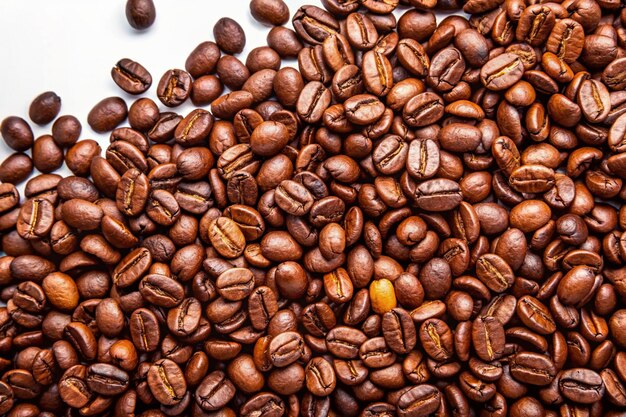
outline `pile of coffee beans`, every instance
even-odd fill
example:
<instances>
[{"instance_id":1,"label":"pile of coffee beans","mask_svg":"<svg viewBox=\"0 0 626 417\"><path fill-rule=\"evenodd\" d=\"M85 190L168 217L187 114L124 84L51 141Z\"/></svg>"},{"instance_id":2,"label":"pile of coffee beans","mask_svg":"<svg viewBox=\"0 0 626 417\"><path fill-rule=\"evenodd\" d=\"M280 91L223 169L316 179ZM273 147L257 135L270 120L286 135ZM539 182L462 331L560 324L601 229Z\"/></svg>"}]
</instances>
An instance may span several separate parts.
<instances>
[{"instance_id":1,"label":"pile of coffee beans","mask_svg":"<svg viewBox=\"0 0 626 417\"><path fill-rule=\"evenodd\" d=\"M156 98L140 97L130 104L120 97L107 97L94 106L86 120L94 131L111 135L107 148L81 134L81 122L71 115L60 115L61 99L51 91L34 99L28 115L34 124L51 124L50 133L35 139L28 121L14 115L3 120L0 134L15 152L0 164L0 301L0 414L10 417L86 416L403 417L449 416L516 417L625 416L626 407L626 187L626 8L616 0L569 0L543 3L505 0L327 0L291 12L283 0L251 0L250 13L270 28L266 45L251 50L244 62L237 55L245 48L246 36L237 21L224 17L214 26L214 40L199 44L184 62L155 79ZM133 59L120 59L110 74L124 92L140 95L152 88L152 73ZM470 16L451 15L437 22L434 11L457 9ZM190 100L197 108L185 116L172 109ZM64 164L74 175L63 177L53 172ZM293 67L282 64L282 59L298 58ZM149 23L130 13L139 27Z\"/></svg>"}]
</instances>

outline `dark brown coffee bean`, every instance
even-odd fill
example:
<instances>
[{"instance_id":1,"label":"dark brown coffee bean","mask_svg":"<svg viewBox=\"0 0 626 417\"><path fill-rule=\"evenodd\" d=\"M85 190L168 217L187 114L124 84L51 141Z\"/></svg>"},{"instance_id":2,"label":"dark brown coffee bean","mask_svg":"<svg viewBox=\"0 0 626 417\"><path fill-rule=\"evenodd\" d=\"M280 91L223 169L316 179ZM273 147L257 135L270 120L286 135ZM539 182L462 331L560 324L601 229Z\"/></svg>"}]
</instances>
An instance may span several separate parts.
<instances>
[{"instance_id":1,"label":"dark brown coffee bean","mask_svg":"<svg viewBox=\"0 0 626 417\"><path fill-rule=\"evenodd\" d=\"M33 145L34 139L33 133L31 128L25 120L16 116L11 116L4 119L0 125L0 132L6 144L13 149L20 152L28 149Z\"/></svg>"},{"instance_id":2,"label":"dark brown coffee bean","mask_svg":"<svg viewBox=\"0 0 626 417\"><path fill-rule=\"evenodd\" d=\"M582 51L584 39L584 29L579 23L572 19L566 18L558 21L553 28L548 38L546 45L546 50L555 54L561 59L567 63L572 63L577 59Z\"/></svg>"},{"instance_id":3,"label":"dark brown coffee bean","mask_svg":"<svg viewBox=\"0 0 626 417\"><path fill-rule=\"evenodd\" d=\"M285 3L281 0L255 0L250 3L250 10L253 17L258 21L265 24L277 26L284 25L289 19L289 9Z\"/></svg>"},{"instance_id":4,"label":"dark brown coffee bean","mask_svg":"<svg viewBox=\"0 0 626 417\"><path fill-rule=\"evenodd\" d=\"M420 43L413 39L409 38L405 38L397 42L397 53L398 59L404 68L406 69L411 73L419 77L425 77L429 72L431 62L429 57Z\"/></svg>"},{"instance_id":5,"label":"dark brown coffee bean","mask_svg":"<svg viewBox=\"0 0 626 417\"><path fill-rule=\"evenodd\" d=\"M300 37L308 43L313 45L322 43L328 37L339 31L339 24L331 14L315 6L303 6L293 15L292 22L294 28Z\"/></svg>"},{"instance_id":6,"label":"dark brown coffee bean","mask_svg":"<svg viewBox=\"0 0 626 417\"><path fill-rule=\"evenodd\" d=\"M158 319L150 310L144 308L140 308L132 312L129 321L130 334L134 345L140 350L146 352L151 352L157 350L160 337L160 331Z\"/></svg>"},{"instance_id":7,"label":"dark brown coffee bean","mask_svg":"<svg viewBox=\"0 0 626 417\"><path fill-rule=\"evenodd\" d=\"M16 227L20 236L25 239L33 239L42 238L50 232L54 219L54 209L50 201L44 198L35 198L27 200L25 204L20 209Z\"/></svg>"},{"instance_id":8,"label":"dark brown coffee bean","mask_svg":"<svg viewBox=\"0 0 626 417\"><path fill-rule=\"evenodd\" d=\"M148 199L149 191L149 182L146 176L136 169L130 169L124 173L118 185L116 195L117 208L123 212L130 216L138 216L143 210Z\"/></svg>"},{"instance_id":9,"label":"dark brown coffee bean","mask_svg":"<svg viewBox=\"0 0 626 417\"><path fill-rule=\"evenodd\" d=\"M550 384L556 375L556 370L553 362L547 356L532 352L521 352L516 354L511 358L510 365L510 370L512 377L519 381L526 384L542 386Z\"/></svg>"},{"instance_id":10,"label":"dark brown coffee bean","mask_svg":"<svg viewBox=\"0 0 626 417\"><path fill-rule=\"evenodd\" d=\"M150 251L145 248L137 248L124 257L115 268L112 274L113 283L120 288L127 287L138 281L148 269L151 263L152 259Z\"/></svg>"},{"instance_id":11,"label":"dark brown coffee bean","mask_svg":"<svg viewBox=\"0 0 626 417\"><path fill-rule=\"evenodd\" d=\"M213 35L218 46L225 52L229 54L234 54L242 52L246 42L245 34L242 28L235 20L228 18L222 18L217 21L213 28Z\"/></svg>"},{"instance_id":12,"label":"dark brown coffee bean","mask_svg":"<svg viewBox=\"0 0 626 417\"><path fill-rule=\"evenodd\" d=\"M35 123L41 125L45 125L53 121L59 113L61 106L61 98L55 93L51 91L47 91L37 96L31 103L29 109L29 118Z\"/></svg>"},{"instance_id":13,"label":"dark brown coffee bean","mask_svg":"<svg viewBox=\"0 0 626 417\"><path fill-rule=\"evenodd\" d=\"M147 375L147 379L150 390L158 402L164 405L173 405L179 403L183 398L187 390L187 385L182 371L176 363L168 359L162 359L152 364L149 369Z\"/></svg>"},{"instance_id":14,"label":"dark brown coffee bean","mask_svg":"<svg viewBox=\"0 0 626 417\"><path fill-rule=\"evenodd\" d=\"M421 324L419 331L419 337L423 347L427 354L432 358L438 361L450 359L454 354L454 349L451 330L446 323L438 319L428 319Z\"/></svg>"},{"instance_id":15,"label":"dark brown coffee bean","mask_svg":"<svg viewBox=\"0 0 626 417\"><path fill-rule=\"evenodd\" d=\"M489 60L481 69L480 78L483 84L489 89L495 91L499 91L510 87L520 80L523 74L524 70L521 60L517 55L510 53L506 53Z\"/></svg>"},{"instance_id":16,"label":"dark brown coffee bean","mask_svg":"<svg viewBox=\"0 0 626 417\"><path fill-rule=\"evenodd\" d=\"M410 316L405 310L398 308L391 310L383 315L382 328L383 333L386 342L393 351L400 354L405 354L412 350L416 343L416 329Z\"/></svg>"},{"instance_id":17,"label":"dark brown coffee bean","mask_svg":"<svg viewBox=\"0 0 626 417\"><path fill-rule=\"evenodd\" d=\"M175 306L182 302L184 295L184 288L179 282L167 276L158 274L151 274L144 277L139 284L139 290L144 298L151 303L163 307L170 308Z\"/></svg>"},{"instance_id":18,"label":"dark brown coffee bean","mask_svg":"<svg viewBox=\"0 0 626 417\"><path fill-rule=\"evenodd\" d=\"M474 348L479 358L488 362L494 361L502 356L504 352L505 338L504 329L501 322L495 317L485 316L480 316L472 323L472 340Z\"/></svg>"},{"instance_id":19,"label":"dark brown coffee bean","mask_svg":"<svg viewBox=\"0 0 626 417\"><path fill-rule=\"evenodd\" d=\"M306 367L306 387L311 393L317 396L326 396L333 392L336 386L336 381L335 370L328 361L320 357L316 357L309 361Z\"/></svg>"},{"instance_id":20,"label":"dark brown coffee bean","mask_svg":"<svg viewBox=\"0 0 626 417\"><path fill-rule=\"evenodd\" d=\"M450 180L441 178L428 180L423 182L416 187L414 197L417 206L424 210L431 211L446 211L455 208L460 202L462 198L460 189L458 183Z\"/></svg>"},{"instance_id":21,"label":"dark brown coffee bean","mask_svg":"<svg viewBox=\"0 0 626 417\"><path fill-rule=\"evenodd\" d=\"M192 80L189 74L185 71L178 69L173 69L166 72L161 78L157 87L157 95L160 101L165 105L169 107L175 107L183 103L188 97L190 93Z\"/></svg>"},{"instance_id":22,"label":"dark brown coffee bean","mask_svg":"<svg viewBox=\"0 0 626 417\"><path fill-rule=\"evenodd\" d=\"M439 92L443 92L451 90L457 84L465 70L465 62L460 52L456 48L450 47L440 51L434 55L431 59L428 75L426 79L427 83L434 89Z\"/></svg>"},{"instance_id":23,"label":"dark brown coffee bean","mask_svg":"<svg viewBox=\"0 0 626 417\"><path fill-rule=\"evenodd\" d=\"M441 405L441 392L434 386L426 384L422 384L413 387L402 393L398 400L397 407L398 416L403 417L412 417L426 415L437 412Z\"/></svg>"},{"instance_id":24,"label":"dark brown coffee bean","mask_svg":"<svg viewBox=\"0 0 626 417\"><path fill-rule=\"evenodd\" d=\"M132 27L138 30L144 30L150 27L154 22L156 18L156 10L152 0L128 0L125 7L127 21Z\"/></svg>"},{"instance_id":25,"label":"dark brown coffee bean","mask_svg":"<svg viewBox=\"0 0 626 417\"><path fill-rule=\"evenodd\" d=\"M89 401L92 394L86 382L87 372L87 366L76 364L65 371L62 376L59 382L59 394L64 403L72 407L78 408L86 405Z\"/></svg>"},{"instance_id":26,"label":"dark brown coffee bean","mask_svg":"<svg viewBox=\"0 0 626 417\"><path fill-rule=\"evenodd\" d=\"M513 284L514 276L510 267L500 256L493 254L484 254L476 261L476 272L479 279L494 292L503 292L509 288Z\"/></svg>"},{"instance_id":27,"label":"dark brown coffee bean","mask_svg":"<svg viewBox=\"0 0 626 417\"><path fill-rule=\"evenodd\" d=\"M238 301L247 298L252 292L254 288L254 277L251 271L245 268L232 268L220 274L216 282L216 289L221 296L230 301Z\"/></svg>"},{"instance_id":28,"label":"dark brown coffee bean","mask_svg":"<svg viewBox=\"0 0 626 417\"><path fill-rule=\"evenodd\" d=\"M92 391L104 395L117 395L123 392L128 388L129 380L128 374L124 371L112 365L104 363L91 364L87 369L87 376L86 380L87 384Z\"/></svg>"},{"instance_id":29,"label":"dark brown coffee bean","mask_svg":"<svg viewBox=\"0 0 626 417\"><path fill-rule=\"evenodd\" d=\"M121 89L130 94L139 94L143 93L149 89L152 83L152 78L150 73L140 64L127 58L124 58L117 62L116 66L112 68L111 73L113 80Z\"/></svg>"},{"instance_id":30,"label":"dark brown coffee bean","mask_svg":"<svg viewBox=\"0 0 626 417\"><path fill-rule=\"evenodd\" d=\"M353 359L357 357L360 346L367 340L367 336L362 332L356 329L344 326L337 326L328 333L326 337L326 344L329 351L335 356L344 359Z\"/></svg>"},{"instance_id":31,"label":"dark brown coffee bean","mask_svg":"<svg viewBox=\"0 0 626 417\"><path fill-rule=\"evenodd\" d=\"M597 401L604 396L605 387L601 377L595 372L588 369L575 368L563 371L560 375L558 384L561 393L567 398L578 403L589 404Z\"/></svg>"},{"instance_id":32,"label":"dark brown coffee bean","mask_svg":"<svg viewBox=\"0 0 626 417\"><path fill-rule=\"evenodd\" d=\"M532 46L540 46L546 41L555 23L555 13L548 7L541 5L533 5L523 10L521 14L515 35L517 40L527 42Z\"/></svg>"},{"instance_id":33,"label":"dark brown coffee bean","mask_svg":"<svg viewBox=\"0 0 626 417\"><path fill-rule=\"evenodd\" d=\"M223 256L230 258L234 258L240 255L243 251L245 247L245 239L238 225L232 220L226 217L218 217L209 224L208 233L208 237L215 249Z\"/></svg>"},{"instance_id":34,"label":"dark brown coffee bean","mask_svg":"<svg viewBox=\"0 0 626 417\"><path fill-rule=\"evenodd\" d=\"M22 153L15 153L11 155L0 164L0 181L13 184L17 184L23 181L31 174L33 167L33 163L30 157Z\"/></svg>"},{"instance_id":35,"label":"dark brown coffee bean","mask_svg":"<svg viewBox=\"0 0 626 417\"><path fill-rule=\"evenodd\" d=\"M314 123L320 120L324 111L330 105L332 94L323 84L317 81L312 81L305 85L300 94L297 101L296 107L298 115L307 123Z\"/></svg>"},{"instance_id":36,"label":"dark brown coffee bean","mask_svg":"<svg viewBox=\"0 0 626 417\"><path fill-rule=\"evenodd\" d=\"M222 371L213 371L202 380L195 393L196 404L206 411L212 411L220 409L228 403L234 397L236 390L233 384Z\"/></svg>"},{"instance_id":37,"label":"dark brown coffee bean","mask_svg":"<svg viewBox=\"0 0 626 417\"><path fill-rule=\"evenodd\" d=\"M128 111L127 106L124 100L118 97L110 97L104 99L95 105L89 113L88 118L88 123L93 130L100 133L111 131L126 119Z\"/></svg>"}]
</instances>

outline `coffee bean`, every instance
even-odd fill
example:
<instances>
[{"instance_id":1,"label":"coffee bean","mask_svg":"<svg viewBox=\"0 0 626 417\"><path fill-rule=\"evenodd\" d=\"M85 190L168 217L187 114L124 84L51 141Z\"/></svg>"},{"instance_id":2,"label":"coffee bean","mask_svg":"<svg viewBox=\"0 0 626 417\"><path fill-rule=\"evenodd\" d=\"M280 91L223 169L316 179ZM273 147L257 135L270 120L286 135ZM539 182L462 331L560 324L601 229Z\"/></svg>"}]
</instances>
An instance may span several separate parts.
<instances>
[{"instance_id":1,"label":"coffee bean","mask_svg":"<svg viewBox=\"0 0 626 417\"><path fill-rule=\"evenodd\" d=\"M129 320L130 334L134 344L139 350L147 352L155 351L157 349L160 338L159 324L154 313L147 309L143 308L139 308L132 313Z\"/></svg>"},{"instance_id":2,"label":"coffee bean","mask_svg":"<svg viewBox=\"0 0 626 417\"><path fill-rule=\"evenodd\" d=\"M92 395L86 381L87 373L87 367L77 364L66 370L62 376L59 383L59 395L64 402L71 407L83 407L88 403Z\"/></svg>"},{"instance_id":3,"label":"coffee bean","mask_svg":"<svg viewBox=\"0 0 626 417\"><path fill-rule=\"evenodd\" d=\"M382 331L386 342L393 351L400 354L405 354L412 350L416 343L416 329L410 316L404 309L396 308L383 315L382 326Z\"/></svg>"},{"instance_id":4,"label":"coffee bean","mask_svg":"<svg viewBox=\"0 0 626 417\"><path fill-rule=\"evenodd\" d=\"M169 107L175 107L183 103L188 97L190 93L191 85L192 80L188 73L179 69L172 69L165 73L160 80L157 89L157 95L160 101L165 105Z\"/></svg>"},{"instance_id":5,"label":"coffee bean","mask_svg":"<svg viewBox=\"0 0 626 417\"><path fill-rule=\"evenodd\" d=\"M29 109L29 118L35 123L39 125L45 125L53 121L59 113L61 106L61 98L55 93L51 91L47 91L38 95L31 103Z\"/></svg>"},{"instance_id":6,"label":"coffee bean","mask_svg":"<svg viewBox=\"0 0 626 417\"><path fill-rule=\"evenodd\" d=\"M460 202L462 198L459 185L451 180L440 178L442 179L433 179L422 182L415 190L414 196L416 205L424 210L431 211L446 211L455 208Z\"/></svg>"},{"instance_id":7,"label":"coffee bean","mask_svg":"<svg viewBox=\"0 0 626 417\"><path fill-rule=\"evenodd\" d=\"M227 404L232 399L235 394L235 387L222 371L214 371L204 378L196 390L195 398L198 406L207 411L213 411L221 408Z\"/></svg>"},{"instance_id":8,"label":"coffee bean","mask_svg":"<svg viewBox=\"0 0 626 417\"><path fill-rule=\"evenodd\" d=\"M483 360L490 362L502 356L504 350L505 338L504 329L501 322L495 317L486 316L482 316L473 321L472 328L472 339L474 347L478 356Z\"/></svg>"},{"instance_id":9,"label":"coffee bean","mask_svg":"<svg viewBox=\"0 0 626 417\"><path fill-rule=\"evenodd\" d=\"M517 380L526 384L543 386L548 385L554 378L556 374L556 370L553 362L547 356L532 352L521 352L514 355L510 362L511 375Z\"/></svg>"},{"instance_id":10,"label":"coffee bean","mask_svg":"<svg viewBox=\"0 0 626 417\"><path fill-rule=\"evenodd\" d=\"M126 17L130 25L137 30L144 30L150 27L154 23L156 16L156 10L152 0L128 0L126 4Z\"/></svg>"},{"instance_id":11,"label":"coffee bean","mask_svg":"<svg viewBox=\"0 0 626 417\"><path fill-rule=\"evenodd\" d=\"M328 37L338 32L339 28L338 23L332 15L324 10L314 6L303 6L293 15L292 22L294 28L300 37L308 43L315 45L323 42Z\"/></svg>"},{"instance_id":12,"label":"coffee bean","mask_svg":"<svg viewBox=\"0 0 626 417\"><path fill-rule=\"evenodd\" d=\"M112 68L111 75L115 83L126 92L130 94L139 94L143 93L149 89L152 83L152 79L151 75L141 64L126 58L124 58L117 62L116 66Z\"/></svg>"},{"instance_id":13,"label":"coffee bean","mask_svg":"<svg viewBox=\"0 0 626 417\"><path fill-rule=\"evenodd\" d=\"M441 394L439 390L434 386L426 384L422 384L413 387L405 392L399 397L396 408L399 416L404 417L411 417L415 416L428 415L437 411L440 406L440 398Z\"/></svg>"},{"instance_id":14,"label":"coffee bean","mask_svg":"<svg viewBox=\"0 0 626 417\"><path fill-rule=\"evenodd\" d=\"M115 366L103 363L97 363L87 367L87 375L86 382L90 389L94 392L105 395L116 395L122 393L127 389L129 381L129 377L127 373L115 367Z\"/></svg>"},{"instance_id":15,"label":"coffee bean","mask_svg":"<svg viewBox=\"0 0 626 417\"><path fill-rule=\"evenodd\" d=\"M81 124L74 116L66 115L58 118L52 125L52 136L57 144L62 147L68 147L74 144L78 139L82 130Z\"/></svg>"},{"instance_id":16,"label":"coffee bean","mask_svg":"<svg viewBox=\"0 0 626 417\"><path fill-rule=\"evenodd\" d=\"M524 70L520 59L517 55L510 53L506 53L488 61L481 69L480 77L483 84L489 89L495 91L499 91L507 88L511 86L521 79Z\"/></svg>"},{"instance_id":17,"label":"coffee bean","mask_svg":"<svg viewBox=\"0 0 626 417\"><path fill-rule=\"evenodd\" d=\"M33 133L31 128L25 120L16 116L11 116L4 119L0 125L0 132L6 144L13 149L17 151L24 151L28 149L33 145L34 139Z\"/></svg>"},{"instance_id":18,"label":"coffee bean","mask_svg":"<svg viewBox=\"0 0 626 417\"><path fill-rule=\"evenodd\" d=\"M213 28L213 34L216 43L224 53L233 54L240 53L244 48L246 41L245 33L240 25L235 20L228 18L222 18L218 20Z\"/></svg>"},{"instance_id":19,"label":"coffee bean","mask_svg":"<svg viewBox=\"0 0 626 417\"><path fill-rule=\"evenodd\" d=\"M28 200L20 209L16 227L19 235L25 239L33 239L42 238L50 232L54 219L54 209L50 201L44 198L36 198Z\"/></svg>"},{"instance_id":20,"label":"coffee bean","mask_svg":"<svg viewBox=\"0 0 626 417\"><path fill-rule=\"evenodd\" d=\"M178 365L170 359L162 359L152 364L149 369L147 375L148 384L151 392L159 403L169 406L179 403L183 398L187 390L187 385L183 373Z\"/></svg>"},{"instance_id":21,"label":"coffee bean","mask_svg":"<svg viewBox=\"0 0 626 417\"><path fill-rule=\"evenodd\" d=\"M112 130L125 120L127 116L127 106L124 100L118 97L110 97L104 99L95 105L89 113L88 118L88 123L93 130L99 133L107 132Z\"/></svg>"},{"instance_id":22,"label":"coffee bean","mask_svg":"<svg viewBox=\"0 0 626 417\"><path fill-rule=\"evenodd\" d=\"M313 359L306 365L306 385L308 390L313 394L319 396L326 396L333 392L336 386L336 380L335 371L329 362L322 358L318 357Z\"/></svg>"},{"instance_id":23,"label":"coffee bean","mask_svg":"<svg viewBox=\"0 0 626 417\"><path fill-rule=\"evenodd\" d=\"M580 369L574 368L563 371L560 375L558 384L561 393L567 398L578 403L589 404L597 401L604 395L605 387L600 375L588 369Z\"/></svg>"}]
</instances>

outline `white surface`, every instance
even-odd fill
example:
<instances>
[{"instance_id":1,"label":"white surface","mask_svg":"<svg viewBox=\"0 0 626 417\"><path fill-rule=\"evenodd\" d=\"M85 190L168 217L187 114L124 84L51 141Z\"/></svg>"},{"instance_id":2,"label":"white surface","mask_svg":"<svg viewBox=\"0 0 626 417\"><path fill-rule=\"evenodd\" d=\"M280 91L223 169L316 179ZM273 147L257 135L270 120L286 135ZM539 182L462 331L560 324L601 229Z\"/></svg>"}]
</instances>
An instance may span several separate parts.
<instances>
[{"instance_id":1,"label":"white surface","mask_svg":"<svg viewBox=\"0 0 626 417\"><path fill-rule=\"evenodd\" d=\"M144 65L152 73L153 85L145 95L152 98L164 109L156 97L156 86L162 74L170 68L183 68L188 54L201 42L213 39L212 31L214 23L220 18L227 16L237 20L245 30L247 39L246 48L238 57L244 62L248 52L255 47L265 45L268 28L253 20L249 11L249 0L155 0L157 15L154 25L146 31L137 31L131 28L125 17L125 0L0 0L0 77L3 81L0 93L0 120L9 115L18 115L29 121L36 137L50 132L51 124L40 128L28 119L28 107L33 98L43 91L54 90L62 99L61 114L74 114L84 126L80 139L98 139L104 151L108 145L108 134L95 134L85 121L89 110L103 98L116 95L124 98L129 106L136 97L126 94L111 80L110 68L121 58L130 58ZM291 17L302 4L321 5L319 0L287 0ZM14 152L0 140L0 161ZM194 108L189 101L173 110L184 115ZM298 66L295 61L284 61L283 65ZM60 173L70 173L64 166Z\"/></svg>"}]
</instances>

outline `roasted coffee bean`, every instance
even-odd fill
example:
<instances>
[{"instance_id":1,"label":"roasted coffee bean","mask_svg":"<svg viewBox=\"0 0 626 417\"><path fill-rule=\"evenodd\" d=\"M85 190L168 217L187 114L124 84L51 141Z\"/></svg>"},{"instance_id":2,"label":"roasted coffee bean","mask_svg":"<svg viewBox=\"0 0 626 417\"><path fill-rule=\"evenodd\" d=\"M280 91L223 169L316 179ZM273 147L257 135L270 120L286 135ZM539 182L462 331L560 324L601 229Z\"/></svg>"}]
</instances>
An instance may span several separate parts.
<instances>
[{"instance_id":1,"label":"roasted coffee bean","mask_svg":"<svg viewBox=\"0 0 626 417\"><path fill-rule=\"evenodd\" d=\"M35 124L44 125L53 121L59 113L61 106L61 98L55 93L51 91L47 91L38 95L31 103L29 109L29 117Z\"/></svg>"},{"instance_id":2,"label":"roasted coffee bean","mask_svg":"<svg viewBox=\"0 0 626 417\"><path fill-rule=\"evenodd\" d=\"M318 357L310 360L306 367L306 387L311 393L317 396L326 396L333 392L336 386L336 380L335 371L329 362L322 358Z\"/></svg>"},{"instance_id":3,"label":"roasted coffee bean","mask_svg":"<svg viewBox=\"0 0 626 417\"><path fill-rule=\"evenodd\" d=\"M489 89L495 91L499 91L510 87L520 80L523 74L524 70L521 60L517 55L510 53L505 53L494 58L488 61L481 69L480 78L483 84Z\"/></svg>"},{"instance_id":4,"label":"roasted coffee bean","mask_svg":"<svg viewBox=\"0 0 626 417\"><path fill-rule=\"evenodd\" d=\"M26 151L33 145L34 139L33 133L31 128L25 120L16 116L11 116L4 119L0 125L0 132L6 144L13 149L17 151Z\"/></svg>"},{"instance_id":5,"label":"roasted coffee bean","mask_svg":"<svg viewBox=\"0 0 626 417\"><path fill-rule=\"evenodd\" d=\"M383 335L388 346L395 352L401 354L405 354L412 350L416 343L416 330L410 315L403 309L396 308L384 314L382 322L382 329Z\"/></svg>"},{"instance_id":6,"label":"roasted coffee bean","mask_svg":"<svg viewBox=\"0 0 626 417\"><path fill-rule=\"evenodd\" d=\"M126 7L126 17L130 25L137 30L144 30L150 27L154 22L156 18L156 10L152 0L127 0Z\"/></svg>"},{"instance_id":7,"label":"roasted coffee bean","mask_svg":"<svg viewBox=\"0 0 626 417\"><path fill-rule=\"evenodd\" d=\"M148 197L150 184L146 176L138 170L133 168L126 171L123 175L118 185L116 193L116 203L119 210L130 216L136 217L144 210Z\"/></svg>"},{"instance_id":8,"label":"roasted coffee bean","mask_svg":"<svg viewBox=\"0 0 626 417\"><path fill-rule=\"evenodd\" d=\"M208 411L212 411L217 410L223 407L232 399L235 394L235 387L222 371L214 371L204 378L196 390L195 396L196 402L201 409Z\"/></svg>"},{"instance_id":9,"label":"roasted coffee bean","mask_svg":"<svg viewBox=\"0 0 626 417\"><path fill-rule=\"evenodd\" d=\"M328 37L339 31L339 24L331 14L315 6L303 6L293 15L292 22L294 28L300 37L308 43L313 44L320 44Z\"/></svg>"},{"instance_id":10,"label":"roasted coffee bean","mask_svg":"<svg viewBox=\"0 0 626 417\"><path fill-rule=\"evenodd\" d=\"M149 89L152 83L152 76L141 64L126 58L124 58L117 62L116 66L112 68L111 75L115 83L126 92L132 94L139 94L143 93Z\"/></svg>"},{"instance_id":11,"label":"roasted coffee bean","mask_svg":"<svg viewBox=\"0 0 626 417\"><path fill-rule=\"evenodd\" d=\"M438 361L450 359L454 353L454 349L452 336L452 332L446 323L438 319L428 319L421 324L419 331L419 337L423 347L427 354L432 358Z\"/></svg>"},{"instance_id":12,"label":"roasted coffee bean","mask_svg":"<svg viewBox=\"0 0 626 417\"><path fill-rule=\"evenodd\" d=\"M278 26L283 25L289 20L289 9L285 3L281 0L255 0L250 3L250 10L253 17L261 23Z\"/></svg>"},{"instance_id":13,"label":"roasted coffee bean","mask_svg":"<svg viewBox=\"0 0 626 417\"><path fill-rule=\"evenodd\" d=\"M556 375L556 370L554 364L549 357L533 352L521 352L514 355L510 361L510 371L512 376L520 382L532 385L544 386L550 384Z\"/></svg>"},{"instance_id":14,"label":"roasted coffee bean","mask_svg":"<svg viewBox=\"0 0 626 417\"><path fill-rule=\"evenodd\" d=\"M168 359L162 359L152 364L149 369L147 375L148 385L152 394L158 402L164 405L169 406L179 403L183 398L187 390L187 385L182 371L176 363Z\"/></svg>"},{"instance_id":15,"label":"roasted coffee bean","mask_svg":"<svg viewBox=\"0 0 626 417\"><path fill-rule=\"evenodd\" d=\"M423 182L416 187L414 194L415 202L417 206L424 210L431 211L447 211L455 208L460 202L462 198L461 192L458 183L447 179L442 178L428 180Z\"/></svg>"},{"instance_id":16,"label":"roasted coffee bean","mask_svg":"<svg viewBox=\"0 0 626 417\"><path fill-rule=\"evenodd\" d=\"M160 101L165 105L169 107L175 107L183 103L189 96L192 81L190 75L185 71L178 69L172 69L165 73L160 80L157 89L157 95Z\"/></svg>"},{"instance_id":17,"label":"roasted coffee bean","mask_svg":"<svg viewBox=\"0 0 626 417\"><path fill-rule=\"evenodd\" d=\"M594 371L587 369L572 368L564 371L560 374L558 383L560 391L565 397L577 403L588 404L596 402L603 397L605 391L605 387L601 377Z\"/></svg>"},{"instance_id":18,"label":"roasted coffee bean","mask_svg":"<svg viewBox=\"0 0 626 417\"><path fill-rule=\"evenodd\" d=\"M158 306L168 308L176 306L183 300L184 294L184 288L179 282L165 275L157 274L151 274L144 277L139 284L139 289L144 299Z\"/></svg>"},{"instance_id":19,"label":"roasted coffee bean","mask_svg":"<svg viewBox=\"0 0 626 417\"><path fill-rule=\"evenodd\" d=\"M157 350L160 337L159 323L156 315L149 310L144 308L140 308L132 312L129 320L130 334L134 344L140 351L151 352Z\"/></svg>"},{"instance_id":20,"label":"roasted coffee bean","mask_svg":"<svg viewBox=\"0 0 626 417\"><path fill-rule=\"evenodd\" d=\"M54 220L54 209L50 201L44 198L35 198L27 200L25 204L20 209L16 227L20 236L25 239L35 239L45 237L51 230ZM89 226L93 223L89 222L85 223L82 221L79 223ZM85 215L87 213L80 210L77 214ZM94 219L94 223L98 223L97 214Z\"/></svg>"},{"instance_id":21,"label":"roasted coffee bean","mask_svg":"<svg viewBox=\"0 0 626 417\"><path fill-rule=\"evenodd\" d=\"M246 40L245 34L242 28L235 20L228 18L222 18L217 21L213 28L213 34L217 45L225 52L229 54L233 54L240 53L245 46Z\"/></svg>"},{"instance_id":22,"label":"roasted coffee bean","mask_svg":"<svg viewBox=\"0 0 626 417\"><path fill-rule=\"evenodd\" d=\"M104 99L95 105L89 113L88 118L88 123L93 130L100 133L111 131L126 119L128 111L127 106L124 100L118 97L110 97Z\"/></svg>"},{"instance_id":23,"label":"roasted coffee bean","mask_svg":"<svg viewBox=\"0 0 626 417\"><path fill-rule=\"evenodd\" d=\"M513 285L514 277L513 273L509 265L500 256L493 254L484 254L476 261L476 272L479 279L488 287L493 291L498 292L503 292Z\"/></svg>"},{"instance_id":24,"label":"roasted coffee bean","mask_svg":"<svg viewBox=\"0 0 626 417\"><path fill-rule=\"evenodd\" d=\"M402 393L397 402L397 409L398 415L402 417L425 416L436 412L441 407L441 393L434 385L422 384L413 387Z\"/></svg>"},{"instance_id":25,"label":"roasted coffee bean","mask_svg":"<svg viewBox=\"0 0 626 417\"><path fill-rule=\"evenodd\" d=\"M473 321L472 328L472 341L476 352L480 359L489 362L496 360L502 356L505 348L505 336L504 329L501 322L495 317L486 316L482 316Z\"/></svg>"},{"instance_id":26,"label":"roasted coffee bean","mask_svg":"<svg viewBox=\"0 0 626 417\"><path fill-rule=\"evenodd\" d=\"M112 365L101 363L97 363L88 367L86 382L90 389L94 392L105 395L116 395L122 393L127 389L129 382L129 377L126 372Z\"/></svg>"}]
</instances>

